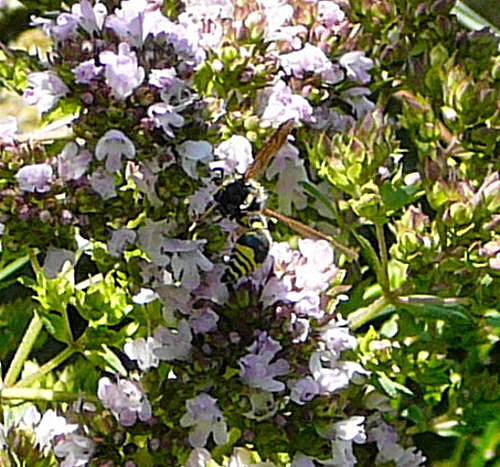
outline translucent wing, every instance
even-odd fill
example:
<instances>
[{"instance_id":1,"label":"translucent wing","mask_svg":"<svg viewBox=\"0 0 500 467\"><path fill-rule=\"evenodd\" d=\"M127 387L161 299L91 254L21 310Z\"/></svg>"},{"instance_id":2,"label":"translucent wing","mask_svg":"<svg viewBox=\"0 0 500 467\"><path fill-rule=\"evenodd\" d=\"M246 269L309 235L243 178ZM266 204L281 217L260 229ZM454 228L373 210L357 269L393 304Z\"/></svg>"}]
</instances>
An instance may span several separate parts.
<instances>
[{"instance_id":1,"label":"translucent wing","mask_svg":"<svg viewBox=\"0 0 500 467\"><path fill-rule=\"evenodd\" d=\"M254 179L259 179L267 167L272 158L285 143L294 125L294 120L292 119L281 124L273 134L269 138L261 149L257 154L253 163L244 175L245 180Z\"/></svg>"}]
</instances>

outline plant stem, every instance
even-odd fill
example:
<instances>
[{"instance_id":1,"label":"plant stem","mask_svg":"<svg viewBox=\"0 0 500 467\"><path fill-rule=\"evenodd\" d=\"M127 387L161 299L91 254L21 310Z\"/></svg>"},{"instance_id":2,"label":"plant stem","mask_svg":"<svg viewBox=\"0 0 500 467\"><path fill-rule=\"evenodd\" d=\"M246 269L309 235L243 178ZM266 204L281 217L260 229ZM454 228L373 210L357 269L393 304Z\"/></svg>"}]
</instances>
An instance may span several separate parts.
<instances>
[{"instance_id":1,"label":"plant stem","mask_svg":"<svg viewBox=\"0 0 500 467\"><path fill-rule=\"evenodd\" d=\"M373 319L385 309L389 306L391 306L389 299L384 296L382 296L366 307L361 308L352 313L348 317L349 325L350 329L354 331L366 323Z\"/></svg>"},{"instance_id":2,"label":"plant stem","mask_svg":"<svg viewBox=\"0 0 500 467\"><path fill-rule=\"evenodd\" d=\"M24 378L11 387L15 388L19 388L28 386L41 377L54 369L74 354L78 350L72 347L68 347L65 349L55 357L40 367L40 369L34 373Z\"/></svg>"},{"instance_id":3,"label":"plant stem","mask_svg":"<svg viewBox=\"0 0 500 467\"><path fill-rule=\"evenodd\" d=\"M56 401L73 401L81 398L89 402L98 402L97 397L89 394L75 393L63 391L54 391L49 389L29 388L20 388L14 387L12 388L5 388L0 392L2 399L19 400L24 400L22 401L31 400Z\"/></svg>"},{"instance_id":4,"label":"plant stem","mask_svg":"<svg viewBox=\"0 0 500 467\"><path fill-rule=\"evenodd\" d=\"M1 270L0 271L0 282L26 264L30 259L30 255L26 255L12 262Z\"/></svg>"},{"instance_id":5,"label":"plant stem","mask_svg":"<svg viewBox=\"0 0 500 467\"><path fill-rule=\"evenodd\" d=\"M37 312L35 311L34 315L28 327L16 352L8 370L4 382L4 387L8 388L8 387L13 386L18 377L21 372L25 362L42 328L43 323Z\"/></svg>"},{"instance_id":6,"label":"plant stem","mask_svg":"<svg viewBox=\"0 0 500 467\"><path fill-rule=\"evenodd\" d=\"M383 229L383 225L379 224L375 224L376 234L379 249L380 261L381 259L380 266L379 281L384 293L388 293L390 291L390 287L388 273L388 261L387 248L384 234Z\"/></svg>"}]
</instances>

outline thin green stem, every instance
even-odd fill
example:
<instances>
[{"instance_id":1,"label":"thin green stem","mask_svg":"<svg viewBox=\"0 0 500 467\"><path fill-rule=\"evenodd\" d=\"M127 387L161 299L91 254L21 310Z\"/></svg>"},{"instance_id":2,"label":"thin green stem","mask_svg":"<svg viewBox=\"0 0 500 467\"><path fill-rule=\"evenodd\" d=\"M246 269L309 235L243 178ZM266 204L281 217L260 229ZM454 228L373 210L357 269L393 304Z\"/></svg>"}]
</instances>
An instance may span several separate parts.
<instances>
[{"instance_id":1,"label":"thin green stem","mask_svg":"<svg viewBox=\"0 0 500 467\"><path fill-rule=\"evenodd\" d=\"M398 297L394 299L396 303L403 304L401 305L422 304L445 305L460 305L467 306L471 304L471 299L466 297L462 298L443 298L431 295L424 295L417 294L411 295Z\"/></svg>"},{"instance_id":2,"label":"thin green stem","mask_svg":"<svg viewBox=\"0 0 500 467\"><path fill-rule=\"evenodd\" d=\"M378 279L382 288L384 293L388 293L390 290L389 278L388 273L388 259L387 248L384 234L383 229L383 225L379 224L375 224L376 234L379 250L380 260L380 268L379 275Z\"/></svg>"},{"instance_id":3,"label":"thin green stem","mask_svg":"<svg viewBox=\"0 0 500 467\"><path fill-rule=\"evenodd\" d=\"M8 387L13 386L18 377L21 372L25 362L42 328L43 324L42 320L36 312L35 312L33 317L25 334L24 335L11 363L4 381L4 387Z\"/></svg>"},{"instance_id":4,"label":"thin green stem","mask_svg":"<svg viewBox=\"0 0 500 467\"><path fill-rule=\"evenodd\" d=\"M29 262L30 258L29 254L26 255L12 262L2 269L0 271L0 282L7 278L7 277L15 272Z\"/></svg>"},{"instance_id":5,"label":"thin green stem","mask_svg":"<svg viewBox=\"0 0 500 467\"><path fill-rule=\"evenodd\" d=\"M389 306L391 305L390 301L386 297L382 296L366 307L361 308L352 313L348 317L349 325L350 329L354 331L362 326L366 323L373 319L377 316Z\"/></svg>"},{"instance_id":6,"label":"thin green stem","mask_svg":"<svg viewBox=\"0 0 500 467\"><path fill-rule=\"evenodd\" d=\"M40 367L38 371L24 378L19 381L11 387L19 388L28 386L40 378L54 369L77 352L77 349L72 347L68 347L65 349L55 357Z\"/></svg>"},{"instance_id":7,"label":"thin green stem","mask_svg":"<svg viewBox=\"0 0 500 467\"><path fill-rule=\"evenodd\" d=\"M98 402L97 397L93 395L80 393L75 393L63 391L56 391L48 389L30 388L20 388L15 387L11 388L4 388L0 393L0 397L5 400L7 399L12 400L20 400L24 401L29 400L36 401L34 400L53 401L72 401L80 399L90 402Z\"/></svg>"}]
</instances>

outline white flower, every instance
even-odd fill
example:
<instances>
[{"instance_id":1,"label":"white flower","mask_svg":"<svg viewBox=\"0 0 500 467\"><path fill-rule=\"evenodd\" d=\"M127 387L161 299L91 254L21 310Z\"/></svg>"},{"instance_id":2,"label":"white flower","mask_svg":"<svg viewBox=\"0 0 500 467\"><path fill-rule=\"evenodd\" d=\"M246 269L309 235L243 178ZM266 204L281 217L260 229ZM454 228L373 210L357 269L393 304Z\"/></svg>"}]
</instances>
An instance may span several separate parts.
<instances>
[{"instance_id":1,"label":"white flower","mask_svg":"<svg viewBox=\"0 0 500 467\"><path fill-rule=\"evenodd\" d=\"M121 163L122 156L128 159L134 159L136 154L135 147L133 143L122 131L113 129L106 132L97 142L95 150L96 159L101 161L101 160L106 159L105 167L108 172L112 173L121 169L122 161Z\"/></svg>"},{"instance_id":2,"label":"white flower","mask_svg":"<svg viewBox=\"0 0 500 467\"><path fill-rule=\"evenodd\" d=\"M98 167L89 177L89 182L91 187L95 191L100 195L103 200L106 200L115 197L117 193L116 192L114 179L113 175L106 171L103 167Z\"/></svg>"},{"instance_id":3,"label":"white flower","mask_svg":"<svg viewBox=\"0 0 500 467\"><path fill-rule=\"evenodd\" d=\"M244 174L253 161L252 147L248 139L240 135L233 135L227 140L219 144L215 149L214 153L219 159L211 163L210 164L210 169L212 170L222 169L225 176L233 175L235 171L240 174Z\"/></svg>"},{"instance_id":4,"label":"white flower","mask_svg":"<svg viewBox=\"0 0 500 467\"><path fill-rule=\"evenodd\" d=\"M150 419L152 414L152 408L141 386L137 382L121 378L114 384L108 377L104 377L99 380L97 394L99 398L103 403L104 407L108 408L123 426L132 426L137 420L146 421Z\"/></svg>"},{"instance_id":5,"label":"white flower","mask_svg":"<svg viewBox=\"0 0 500 467\"><path fill-rule=\"evenodd\" d=\"M65 436L64 440L59 441L54 448L54 453L59 458L64 457L64 460L61 462L60 467L75 467L87 465L95 449L95 443L90 439L81 435L71 434Z\"/></svg>"},{"instance_id":6,"label":"white flower","mask_svg":"<svg viewBox=\"0 0 500 467\"><path fill-rule=\"evenodd\" d=\"M154 336L155 341L158 343L158 346L153 348L153 353L161 360L167 361L176 360L188 360L191 351L192 333L189 324L186 320L180 320L178 324L178 329L168 329L163 326L159 326L155 331Z\"/></svg>"},{"instance_id":7,"label":"white flower","mask_svg":"<svg viewBox=\"0 0 500 467\"><path fill-rule=\"evenodd\" d=\"M49 408L43 415L38 425L35 429L35 437L39 446L44 450L49 447L54 436L58 435L71 433L78 429L78 425L74 424L68 424L65 418L57 415L55 411Z\"/></svg>"},{"instance_id":8,"label":"white flower","mask_svg":"<svg viewBox=\"0 0 500 467\"><path fill-rule=\"evenodd\" d=\"M196 169L198 163L208 164L213 159L213 149L211 144L205 141L196 141L188 140L179 145L177 149L178 152L181 157L181 165L184 170L192 179L199 179Z\"/></svg>"},{"instance_id":9,"label":"white flower","mask_svg":"<svg viewBox=\"0 0 500 467\"><path fill-rule=\"evenodd\" d=\"M153 367L157 367L159 363L159 359L153 352L153 350L161 345L151 337L146 338L148 339L141 338L131 341L126 342L124 346L124 353L132 360L136 360L139 367L142 371L146 371Z\"/></svg>"},{"instance_id":10,"label":"white flower","mask_svg":"<svg viewBox=\"0 0 500 467\"><path fill-rule=\"evenodd\" d=\"M111 51L102 51L99 56L100 61L105 67L105 74L106 82L113 90L117 98L122 100L131 95L136 88L143 82L145 75L144 69L138 65L137 57L135 52L131 51L130 46L123 42L118 45L118 55Z\"/></svg>"},{"instance_id":11,"label":"white flower","mask_svg":"<svg viewBox=\"0 0 500 467\"><path fill-rule=\"evenodd\" d=\"M53 108L61 97L65 96L69 91L69 89L57 74L51 71L44 72L33 72L28 75L28 81L29 87L24 91L23 98L31 105L36 105L38 110L42 113Z\"/></svg>"},{"instance_id":12,"label":"white flower","mask_svg":"<svg viewBox=\"0 0 500 467\"><path fill-rule=\"evenodd\" d=\"M53 171L50 165L44 163L40 164L34 164L25 166L17 171L16 178L21 190L31 192L45 193L50 190L53 179Z\"/></svg>"},{"instance_id":13,"label":"white flower","mask_svg":"<svg viewBox=\"0 0 500 467\"><path fill-rule=\"evenodd\" d=\"M194 447L204 447L210 434L212 433L214 441L217 445L222 445L226 443L228 439L227 426L224 420L223 415L217 405L217 400L205 393L201 393L196 397L186 401L187 412L182 417L179 424L183 427L194 426L194 429L189 432L189 442Z\"/></svg>"},{"instance_id":14,"label":"white flower","mask_svg":"<svg viewBox=\"0 0 500 467\"><path fill-rule=\"evenodd\" d=\"M90 151L86 150L80 150L79 146L74 142L69 142L64 147L57 158L59 176L65 181L74 180L78 179L85 174L92 159L92 155Z\"/></svg>"}]
</instances>

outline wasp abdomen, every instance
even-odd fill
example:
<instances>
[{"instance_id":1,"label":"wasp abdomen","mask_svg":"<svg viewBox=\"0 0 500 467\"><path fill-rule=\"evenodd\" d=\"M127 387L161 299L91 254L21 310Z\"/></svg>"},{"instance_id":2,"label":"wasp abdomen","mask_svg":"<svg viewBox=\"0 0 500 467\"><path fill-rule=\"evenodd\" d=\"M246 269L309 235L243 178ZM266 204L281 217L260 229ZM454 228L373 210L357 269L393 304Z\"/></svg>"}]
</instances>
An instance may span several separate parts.
<instances>
[{"instance_id":1,"label":"wasp abdomen","mask_svg":"<svg viewBox=\"0 0 500 467\"><path fill-rule=\"evenodd\" d=\"M234 246L230 256L226 271L222 277L222 282L229 282L237 280L252 273L261 266L267 257L271 243L269 232L266 230L249 230L238 238Z\"/></svg>"}]
</instances>

